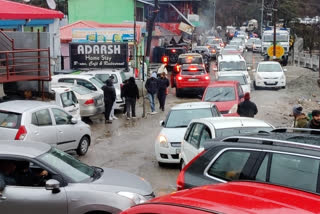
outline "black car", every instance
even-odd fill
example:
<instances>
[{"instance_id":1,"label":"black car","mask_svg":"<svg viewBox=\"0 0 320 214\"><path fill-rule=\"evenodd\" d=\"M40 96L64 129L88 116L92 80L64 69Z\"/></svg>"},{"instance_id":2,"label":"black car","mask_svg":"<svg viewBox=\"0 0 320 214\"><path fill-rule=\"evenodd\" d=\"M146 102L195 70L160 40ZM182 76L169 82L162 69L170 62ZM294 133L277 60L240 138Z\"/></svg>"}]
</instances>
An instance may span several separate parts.
<instances>
[{"instance_id":1,"label":"black car","mask_svg":"<svg viewBox=\"0 0 320 214\"><path fill-rule=\"evenodd\" d=\"M319 176L320 172L320 136L303 133L290 133L286 132L284 136L276 132L274 133L264 133L248 136L239 136L229 137L221 141L210 142L211 146L207 147L184 167L180 173L177 180L177 189L179 190L214 183L220 183L237 180L252 180L271 183L312 192L320 193L320 180ZM280 140L272 138L281 138Z\"/></svg>"}]
</instances>

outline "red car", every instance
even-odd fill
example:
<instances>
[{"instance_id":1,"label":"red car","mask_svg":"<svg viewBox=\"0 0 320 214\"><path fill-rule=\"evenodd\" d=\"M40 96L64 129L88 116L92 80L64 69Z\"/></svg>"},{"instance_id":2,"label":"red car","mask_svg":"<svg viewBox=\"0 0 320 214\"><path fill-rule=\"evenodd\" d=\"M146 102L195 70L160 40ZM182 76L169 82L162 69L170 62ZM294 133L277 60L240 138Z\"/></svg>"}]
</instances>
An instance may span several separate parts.
<instances>
[{"instance_id":1,"label":"red car","mask_svg":"<svg viewBox=\"0 0 320 214\"><path fill-rule=\"evenodd\" d=\"M194 188L173 193L162 197L156 198L146 203L137 205L121 213L124 214L153 213L162 214L204 214L213 213L236 214L303 214L320 213L320 197L319 195L306 192L285 187L269 184L254 182L230 182L227 183L205 186Z\"/></svg>"},{"instance_id":2,"label":"red car","mask_svg":"<svg viewBox=\"0 0 320 214\"><path fill-rule=\"evenodd\" d=\"M244 94L240 84L238 81L215 81L210 84L205 91L203 97L202 96L202 101L210 102L214 102L218 109L223 115L224 116L238 116L237 111L238 104L244 100Z\"/></svg>"},{"instance_id":3,"label":"red car","mask_svg":"<svg viewBox=\"0 0 320 214\"><path fill-rule=\"evenodd\" d=\"M176 96L179 97L183 94L182 93L187 91L192 92L198 92L202 95L207 86L209 85L210 81L210 77L205 68L202 57L200 54L196 54L192 53L194 54L184 54L179 56L179 63L176 67L177 73L175 76L175 78Z\"/></svg>"}]
</instances>

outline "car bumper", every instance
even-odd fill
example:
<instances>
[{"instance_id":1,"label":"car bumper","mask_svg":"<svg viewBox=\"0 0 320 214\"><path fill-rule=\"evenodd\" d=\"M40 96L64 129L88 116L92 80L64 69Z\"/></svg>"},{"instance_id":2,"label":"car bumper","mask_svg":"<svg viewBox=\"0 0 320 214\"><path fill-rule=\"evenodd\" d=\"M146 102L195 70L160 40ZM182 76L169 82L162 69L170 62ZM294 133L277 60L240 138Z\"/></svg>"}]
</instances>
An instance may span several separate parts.
<instances>
[{"instance_id":1,"label":"car bumper","mask_svg":"<svg viewBox=\"0 0 320 214\"><path fill-rule=\"evenodd\" d=\"M269 81L271 80L260 80L262 81L257 81L255 82L256 86L261 87L273 88L278 87L284 87L286 85L286 81L282 80L278 81L280 80Z\"/></svg>"},{"instance_id":2,"label":"car bumper","mask_svg":"<svg viewBox=\"0 0 320 214\"><path fill-rule=\"evenodd\" d=\"M125 104L126 103L122 100L116 100L115 110L116 108L118 110L123 108Z\"/></svg>"},{"instance_id":3,"label":"car bumper","mask_svg":"<svg viewBox=\"0 0 320 214\"><path fill-rule=\"evenodd\" d=\"M81 108L80 113L81 117L88 117L96 115L104 112L104 105L100 105L102 106L89 106Z\"/></svg>"},{"instance_id":4,"label":"car bumper","mask_svg":"<svg viewBox=\"0 0 320 214\"><path fill-rule=\"evenodd\" d=\"M191 89L203 89L207 88L208 84L209 86L210 81L209 80L207 81L197 81L195 85L195 82L181 81L176 81L176 87L179 89L186 89L184 90Z\"/></svg>"},{"instance_id":5,"label":"car bumper","mask_svg":"<svg viewBox=\"0 0 320 214\"><path fill-rule=\"evenodd\" d=\"M175 164L180 163L179 155L181 150L181 147L175 147L169 146L168 148L160 147L159 143L156 143L155 146L155 152L157 161L163 163L171 163Z\"/></svg>"}]
</instances>

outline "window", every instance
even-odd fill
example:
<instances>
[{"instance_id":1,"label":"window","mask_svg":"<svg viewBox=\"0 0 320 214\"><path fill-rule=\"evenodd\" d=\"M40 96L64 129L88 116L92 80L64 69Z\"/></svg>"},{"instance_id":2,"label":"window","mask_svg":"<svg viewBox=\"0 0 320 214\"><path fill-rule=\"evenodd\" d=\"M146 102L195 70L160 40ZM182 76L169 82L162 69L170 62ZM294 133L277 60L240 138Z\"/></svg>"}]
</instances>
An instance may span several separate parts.
<instances>
[{"instance_id":1,"label":"window","mask_svg":"<svg viewBox=\"0 0 320 214\"><path fill-rule=\"evenodd\" d=\"M206 126L204 124L202 131L200 139L200 142L199 147L203 147L203 143L207 140L212 138L211 135L210 129Z\"/></svg>"},{"instance_id":2,"label":"window","mask_svg":"<svg viewBox=\"0 0 320 214\"><path fill-rule=\"evenodd\" d=\"M54 109L56 108L52 109L53 114L56 122L56 125L61 125L70 124L70 118L73 117L62 110L60 109Z\"/></svg>"},{"instance_id":3,"label":"window","mask_svg":"<svg viewBox=\"0 0 320 214\"><path fill-rule=\"evenodd\" d=\"M192 131L190 138L189 143L195 147L195 148L199 148L200 135L202 130L203 125L201 124L195 124Z\"/></svg>"},{"instance_id":4,"label":"window","mask_svg":"<svg viewBox=\"0 0 320 214\"><path fill-rule=\"evenodd\" d=\"M235 94L235 88L233 87L208 87L206 92L205 94L204 101L212 102L216 102L229 101L235 100L236 95Z\"/></svg>"},{"instance_id":5,"label":"window","mask_svg":"<svg viewBox=\"0 0 320 214\"><path fill-rule=\"evenodd\" d=\"M59 79L58 82L70 83L74 84L74 79Z\"/></svg>"},{"instance_id":6,"label":"window","mask_svg":"<svg viewBox=\"0 0 320 214\"><path fill-rule=\"evenodd\" d=\"M21 114L15 113L4 111L0 111L0 127L7 128L18 129L20 126L21 118Z\"/></svg>"},{"instance_id":7,"label":"window","mask_svg":"<svg viewBox=\"0 0 320 214\"><path fill-rule=\"evenodd\" d=\"M68 107L73 105L77 103L78 103L78 101L76 97L72 91L67 91L69 92L65 92L60 95L61 96L61 100L63 105L63 107Z\"/></svg>"},{"instance_id":8,"label":"window","mask_svg":"<svg viewBox=\"0 0 320 214\"><path fill-rule=\"evenodd\" d=\"M45 109L32 113L32 119L31 123L34 125L39 126L48 126L52 125L52 121L50 113L48 109Z\"/></svg>"},{"instance_id":9,"label":"window","mask_svg":"<svg viewBox=\"0 0 320 214\"><path fill-rule=\"evenodd\" d=\"M144 12L143 8L137 7L136 10L136 21L144 22L142 21L144 21L143 18L143 10Z\"/></svg>"},{"instance_id":10,"label":"window","mask_svg":"<svg viewBox=\"0 0 320 214\"><path fill-rule=\"evenodd\" d=\"M96 91L97 91L96 87L91 83L89 81L85 80L77 79L77 84L85 87L89 89L89 90Z\"/></svg>"},{"instance_id":11,"label":"window","mask_svg":"<svg viewBox=\"0 0 320 214\"><path fill-rule=\"evenodd\" d=\"M95 77L100 80L100 81L104 83L110 78L110 74L96 74ZM114 80L113 78L113 82L114 84L118 83L118 79L116 75L115 74L111 74L112 77L113 75Z\"/></svg>"},{"instance_id":12,"label":"window","mask_svg":"<svg viewBox=\"0 0 320 214\"><path fill-rule=\"evenodd\" d=\"M215 177L230 181L231 180L238 180L242 177L246 177L242 174L243 172L244 166L245 166L252 152L248 151L233 151L229 150L221 154L219 158L211 165L208 171L208 174Z\"/></svg>"},{"instance_id":13,"label":"window","mask_svg":"<svg viewBox=\"0 0 320 214\"><path fill-rule=\"evenodd\" d=\"M256 133L263 131L267 132L272 131L273 128L271 127L234 127L232 128L228 128L216 129L215 132L216 132L215 134L216 138L221 138L230 136L235 135L243 134Z\"/></svg>"},{"instance_id":14,"label":"window","mask_svg":"<svg viewBox=\"0 0 320 214\"><path fill-rule=\"evenodd\" d=\"M239 96L240 97L244 96L244 94L241 86L239 85L241 84L237 84Z\"/></svg>"},{"instance_id":15,"label":"window","mask_svg":"<svg viewBox=\"0 0 320 214\"><path fill-rule=\"evenodd\" d=\"M260 181L264 181L277 184L291 187L305 190L309 191L316 192L319 170L319 166L320 160L308 157L304 157L295 155L283 154L267 154L260 167L256 176L256 179Z\"/></svg>"}]
</instances>

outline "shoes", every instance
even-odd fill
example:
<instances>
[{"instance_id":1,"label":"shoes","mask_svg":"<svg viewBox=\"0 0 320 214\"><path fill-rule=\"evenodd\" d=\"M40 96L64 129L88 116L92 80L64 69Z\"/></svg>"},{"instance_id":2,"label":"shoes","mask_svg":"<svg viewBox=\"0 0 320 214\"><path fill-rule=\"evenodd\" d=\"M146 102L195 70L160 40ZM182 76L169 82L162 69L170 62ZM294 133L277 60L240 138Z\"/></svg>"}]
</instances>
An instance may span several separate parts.
<instances>
[{"instance_id":1,"label":"shoes","mask_svg":"<svg viewBox=\"0 0 320 214\"><path fill-rule=\"evenodd\" d=\"M109 117L109 121L112 121L114 119L111 117Z\"/></svg>"},{"instance_id":2,"label":"shoes","mask_svg":"<svg viewBox=\"0 0 320 214\"><path fill-rule=\"evenodd\" d=\"M112 117L113 120L117 120L118 118L115 116Z\"/></svg>"},{"instance_id":3,"label":"shoes","mask_svg":"<svg viewBox=\"0 0 320 214\"><path fill-rule=\"evenodd\" d=\"M110 124L113 122L110 120L106 120L105 123Z\"/></svg>"},{"instance_id":4,"label":"shoes","mask_svg":"<svg viewBox=\"0 0 320 214\"><path fill-rule=\"evenodd\" d=\"M134 119L138 118L136 116L132 116L133 120Z\"/></svg>"},{"instance_id":5,"label":"shoes","mask_svg":"<svg viewBox=\"0 0 320 214\"><path fill-rule=\"evenodd\" d=\"M127 120L130 120L130 117L127 117Z\"/></svg>"},{"instance_id":6,"label":"shoes","mask_svg":"<svg viewBox=\"0 0 320 214\"><path fill-rule=\"evenodd\" d=\"M157 112L155 111L154 111L149 114L155 115L153 114L157 114Z\"/></svg>"}]
</instances>

